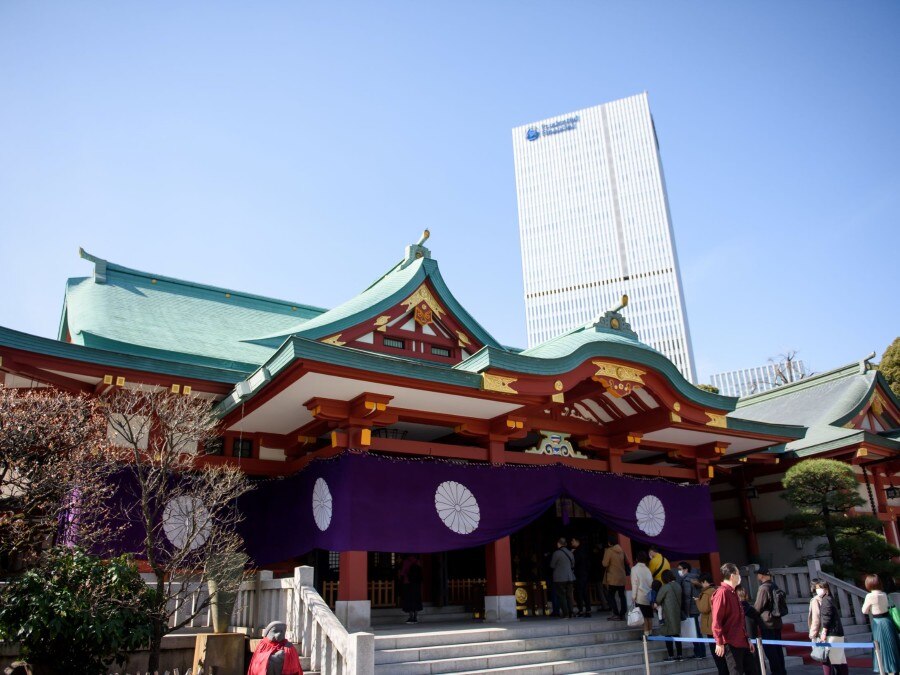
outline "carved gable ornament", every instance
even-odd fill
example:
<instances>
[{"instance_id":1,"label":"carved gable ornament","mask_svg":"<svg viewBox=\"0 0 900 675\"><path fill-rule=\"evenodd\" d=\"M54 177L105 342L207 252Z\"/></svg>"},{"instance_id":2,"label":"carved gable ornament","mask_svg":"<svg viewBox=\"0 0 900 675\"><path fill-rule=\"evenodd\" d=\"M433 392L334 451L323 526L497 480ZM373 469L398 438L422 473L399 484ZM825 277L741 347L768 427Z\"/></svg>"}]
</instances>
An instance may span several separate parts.
<instances>
[{"instance_id":1,"label":"carved gable ornament","mask_svg":"<svg viewBox=\"0 0 900 675\"><path fill-rule=\"evenodd\" d=\"M536 447L526 449L526 453L565 457L570 457L587 459L587 456L575 450L568 438L570 434L561 433L552 431L541 430L542 438Z\"/></svg>"},{"instance_id":2,"label":"carved gable ornament","mask_svg":"<svg viewBox=\"0 0 900 675\"><path fill-rule=\"evenodd\" d=\"M613 396L620 398L628 395L636 388L644 387L642 376L647 372L635 368L614 363L601 361L592 361L598 369L592 378L598 382Z\"/></svg>"},{"instance_id":3,"label":"carved gable ornament","mask_svg":"<svg viewBox=\"0 0 900 675\"><path fill-rule=\"evenodd\" d=\"M427 286L422 284L414 293L401 303L406 307L407 311L413 311L416 322L422 325L431 324L436 314L438 319L442 319L442 315L446 313L442 306L437 302Z\"/></svg>"}]
</instances>

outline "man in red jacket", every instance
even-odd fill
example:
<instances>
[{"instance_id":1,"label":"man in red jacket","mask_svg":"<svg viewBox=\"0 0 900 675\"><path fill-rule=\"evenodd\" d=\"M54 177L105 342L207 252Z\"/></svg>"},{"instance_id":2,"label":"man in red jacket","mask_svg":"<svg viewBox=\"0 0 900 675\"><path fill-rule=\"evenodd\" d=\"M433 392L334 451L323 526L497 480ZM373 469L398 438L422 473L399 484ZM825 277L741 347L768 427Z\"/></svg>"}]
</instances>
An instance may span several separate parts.
<instances>
[{"instance_id":1,"label":"man in red jacket","mask_svg":"<svg viewBox=\"0 0 900 675\"><path fill-rule=\"evenodd\" d=\"M741 582L740 569L733 563L724 563L720 569L724 581L713 595L711 606L712 631L715 642L715 655L720 659L724 658L729 675L742 675L753 672L748 668L752 662L753 647L749 642L746 630L744 612L735 590Z\"/></svg>"}]
</instances>

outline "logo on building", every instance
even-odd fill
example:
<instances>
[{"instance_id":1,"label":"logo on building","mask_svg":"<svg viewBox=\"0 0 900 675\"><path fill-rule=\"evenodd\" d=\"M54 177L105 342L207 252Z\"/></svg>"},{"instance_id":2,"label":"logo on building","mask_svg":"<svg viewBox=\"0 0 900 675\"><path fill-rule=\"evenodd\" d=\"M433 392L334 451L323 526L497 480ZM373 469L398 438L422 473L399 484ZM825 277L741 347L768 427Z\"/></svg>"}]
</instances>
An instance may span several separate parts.
<instances>
[{"instance_id":1,"label":"logo on building","mask_svg":"<svg viewBox=\"0 0 900 675\"><path fill-rule=\"evenodd\" d=\"M550 123L545 124L541 124L540 130L533 127L528 129L526 136L527 141L535 141L542 135L546 136L574 130L580 120L580 116L575 115L565 119Z\"/></svg>"}]
</instances>

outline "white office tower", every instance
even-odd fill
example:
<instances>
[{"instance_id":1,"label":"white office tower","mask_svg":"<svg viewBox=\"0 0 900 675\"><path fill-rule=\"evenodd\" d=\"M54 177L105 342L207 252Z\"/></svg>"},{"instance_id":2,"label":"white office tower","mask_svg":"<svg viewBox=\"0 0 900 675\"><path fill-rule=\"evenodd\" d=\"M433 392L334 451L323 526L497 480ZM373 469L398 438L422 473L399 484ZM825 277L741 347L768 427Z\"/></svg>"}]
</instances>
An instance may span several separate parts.
<instances>
[{"instance_id":1,"label":"white office tower","mask_svg":"<svg viewBox=\"0 0 900 675\"><path fill-rule=\"evenodd\" d=\"M711 384L719 389L719 394L742 397L770 390L776 387L802 379L809 374L803 361L791 359L778 362L771 362L764 366L715 374L710 377Z\"/></svg>"},{"instance_id":2,"label":"white office tower","mask_svg":"<svg viewBox=\"0 0 900 675\"><path fill-rule=\"evenodd\" d=\"M689 381L695 381L694 363L658 144L646 94L635 96L514 128L513 138L524 283L528 344L533 346L586 323L599 314L618 305L623 294L630 296L625 316L643 341L666 355Z\"/></svg>"}]
</instances>

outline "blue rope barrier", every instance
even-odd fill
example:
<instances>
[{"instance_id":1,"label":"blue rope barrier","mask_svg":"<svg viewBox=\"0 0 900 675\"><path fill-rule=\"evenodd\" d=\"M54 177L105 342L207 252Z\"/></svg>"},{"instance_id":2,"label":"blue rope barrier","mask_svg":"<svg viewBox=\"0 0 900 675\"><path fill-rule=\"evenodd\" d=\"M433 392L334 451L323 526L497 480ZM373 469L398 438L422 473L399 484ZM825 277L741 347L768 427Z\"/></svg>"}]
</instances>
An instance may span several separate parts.
<instances>
[{"instance_id":1,"label":"blue rope barrier","mask_svg":"<svg viewBox=\"0 0 900 675\"><path fill-rule=\"evenodd\" d=\"M825 642L797 641L775 640L765 639L761 641L763 645L773 645L805 647L810 648L814 646L824 646L833 649L839 648L846 649L870 649L874 648L874 643L853 643L843 642L837 643ZM646 636L647 641L665 641L695 643L709 643L714 644L715 640L711 638L689 638L669 636Z\"/></svg>"}]
</instances>

